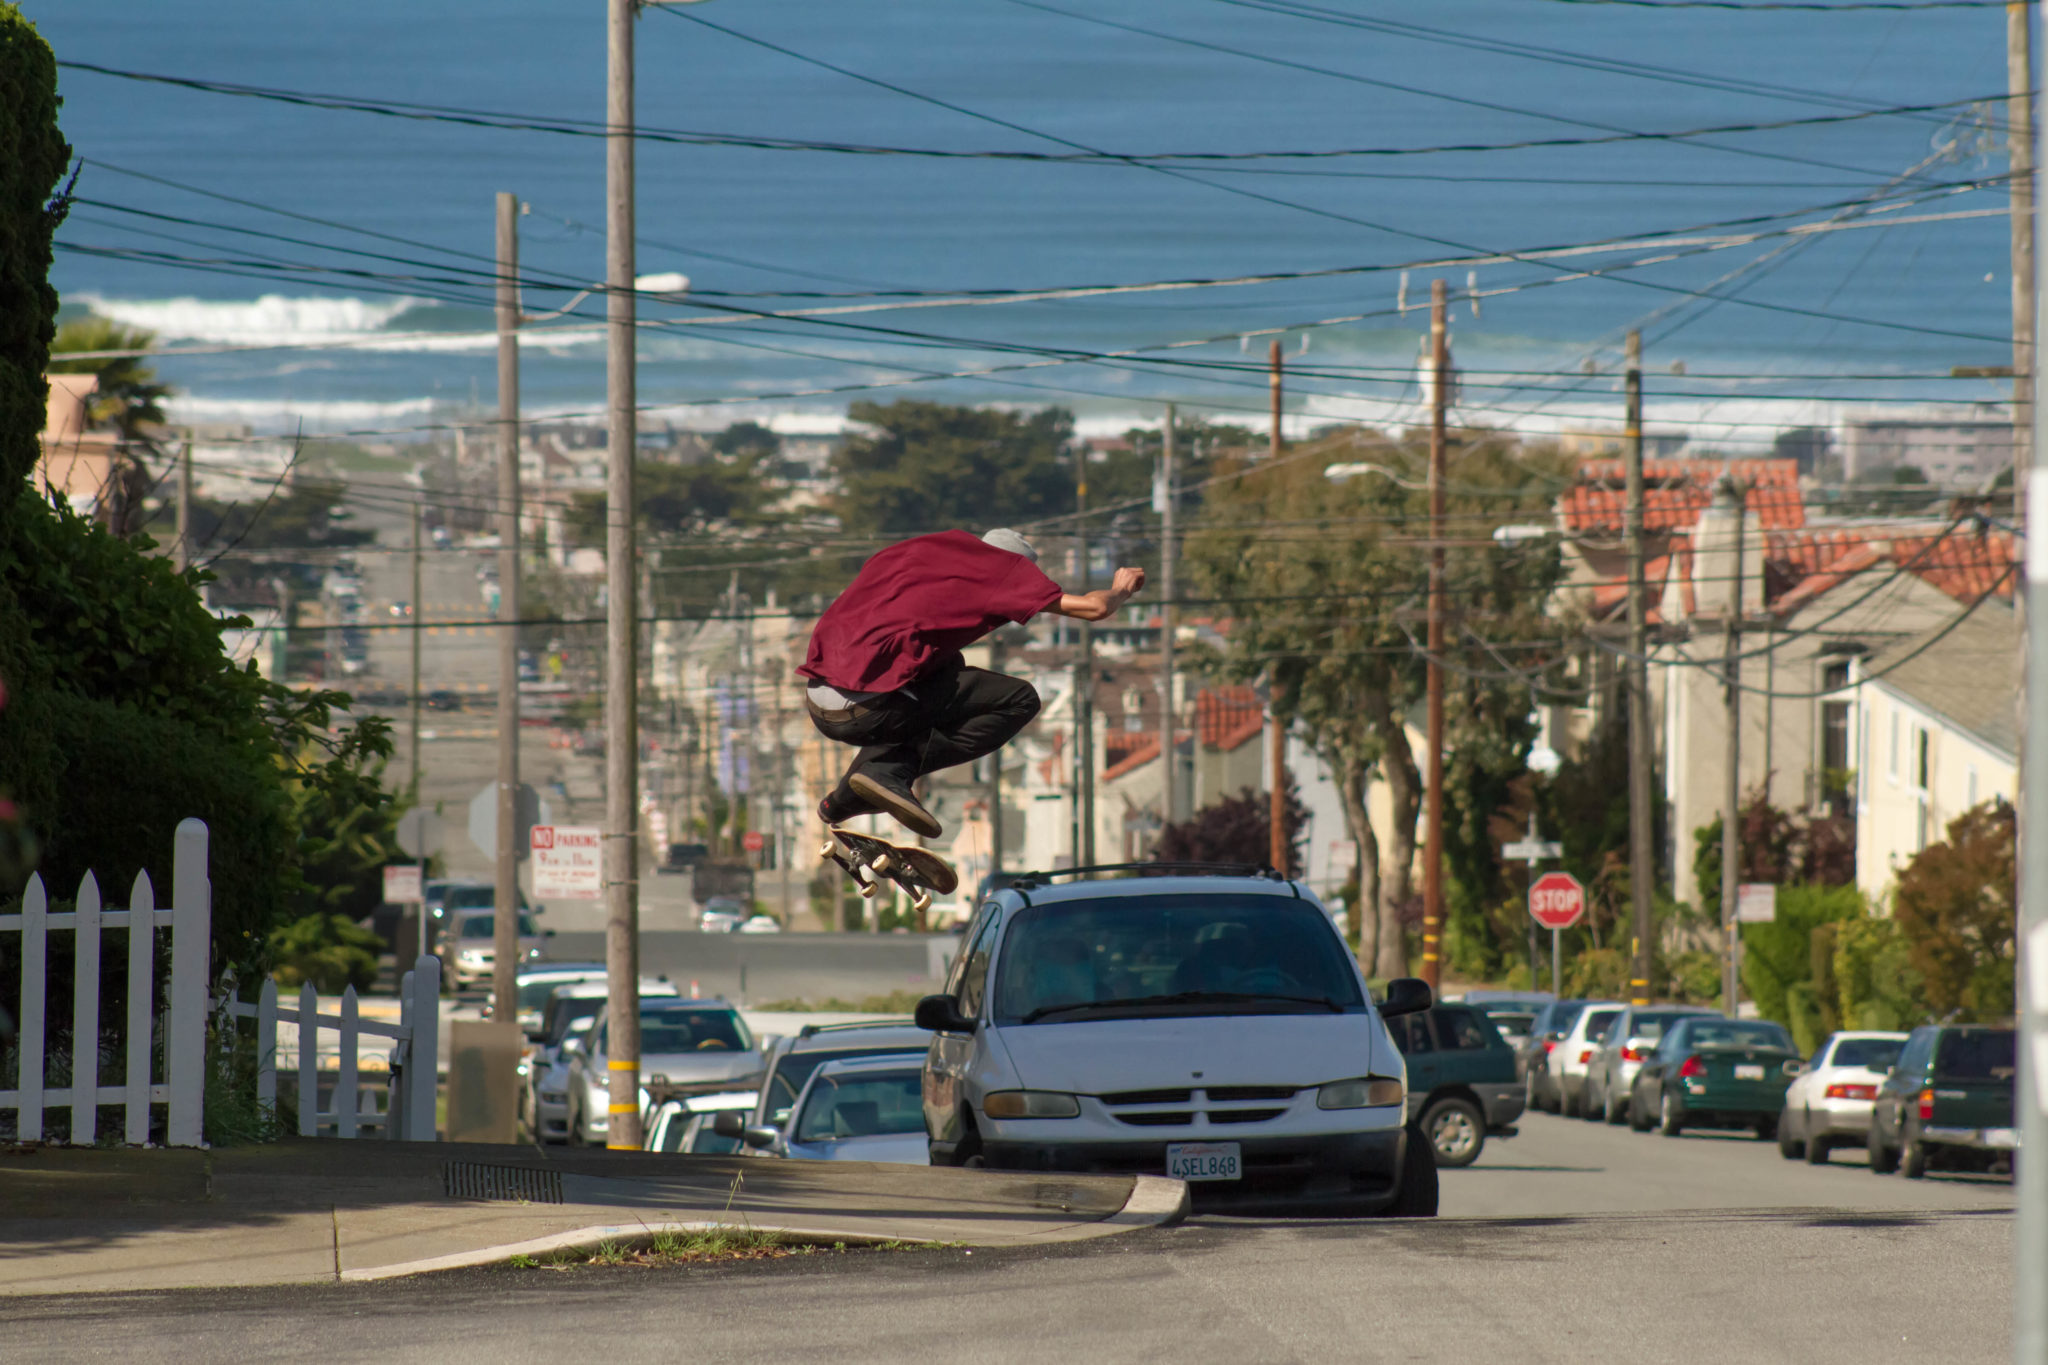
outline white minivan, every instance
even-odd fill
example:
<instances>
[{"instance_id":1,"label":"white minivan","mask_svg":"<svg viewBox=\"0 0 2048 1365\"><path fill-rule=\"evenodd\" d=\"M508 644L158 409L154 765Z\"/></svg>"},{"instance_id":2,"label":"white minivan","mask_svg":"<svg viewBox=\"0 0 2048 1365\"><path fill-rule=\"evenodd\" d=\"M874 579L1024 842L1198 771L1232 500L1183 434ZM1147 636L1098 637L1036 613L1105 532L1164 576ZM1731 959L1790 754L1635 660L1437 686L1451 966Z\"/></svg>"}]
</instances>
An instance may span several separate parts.
<instances>
[{"instance_id":1,"label":"white minivan","mask_svg":"<svg viewBox=\"0 0 2048 1365\"><path fill-rule=\"evenodd\" d=\"M1145 875L1051 885L1056 874L1030 874L1012 881L978 908L943 993L920 1002L916 1022L935 1033L921 1080L932 1163L1022 1170L1166 1175L1189 1181L1196 1209L1291 1214L1434 1215L1437 1173L1430 1147L1405 1125L1406 1066L1381 1018L1428 1008L1431 992L1420 980L1396 979L1379 1007L1326 909L1304 887L1265 872L1224 875Z\"/></svg>"}]
</instances>

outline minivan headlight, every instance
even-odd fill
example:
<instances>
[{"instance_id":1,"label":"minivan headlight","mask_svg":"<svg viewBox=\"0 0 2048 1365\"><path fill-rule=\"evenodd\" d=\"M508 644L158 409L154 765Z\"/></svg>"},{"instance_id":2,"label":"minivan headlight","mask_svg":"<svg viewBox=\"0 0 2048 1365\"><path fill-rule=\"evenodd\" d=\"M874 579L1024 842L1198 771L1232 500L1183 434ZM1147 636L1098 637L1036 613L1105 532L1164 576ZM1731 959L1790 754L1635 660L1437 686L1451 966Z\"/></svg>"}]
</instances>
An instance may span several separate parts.
<instances>
[{"instance_id":1,"label":"minivan headlight","mask_svg":"<svg viewBox=\"0 0 2048 1365\"><path fill-rule=\"evenodd\" d=\"M1406 1101L1405 1082L1395 1078L1365 1077L1329 1083L1318 1088L1317 1107L1326 1110L1340 1110L1400 1105Z\"/></svg>"},{"instance_id":2,"label":"minivan headlight","mask_svg":"<svg viewBox=\"0 0 2048 1365\"><path fill-rule=\"evenodd\" d=\"M1074 1118L1081 1112L1078 1100L1073 1094L1017 1090L992 1093L986 1097L983 1107L987 1117L1000 1119L1037 1118Z\"/></svg>"}]
</instances>

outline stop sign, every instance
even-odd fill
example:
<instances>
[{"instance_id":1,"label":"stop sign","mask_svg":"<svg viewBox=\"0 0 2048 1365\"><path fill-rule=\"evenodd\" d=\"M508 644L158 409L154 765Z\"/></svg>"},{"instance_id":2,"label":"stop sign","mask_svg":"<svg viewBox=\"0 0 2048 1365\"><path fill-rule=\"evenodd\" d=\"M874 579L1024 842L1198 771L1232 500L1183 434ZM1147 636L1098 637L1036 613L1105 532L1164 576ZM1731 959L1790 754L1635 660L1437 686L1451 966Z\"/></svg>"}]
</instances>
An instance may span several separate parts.
<instances>
[{"instance_id":1,"label":"stop sign","mask_svg":"<svg viewBox=\"0 0 2048 1365\"><path fill-rule=\"evenodd\" d=\"M742 843L745 850L749 852L759 852L765 847L765 837L761 831L749 830L743 836Z\"/></svg>"},{"instance_id":2,"label":"stop sign","mask_svg":"<svg viewBox=\"0 0 2048 1365\"><path fill-rule=\"evenodd\" d=\"M1568 873L1554 871L1541 875L1531 885L1529 891L1529 911L1538 924L1554 930L1561 930L1575 925L1584 913L1584 895L1581 883Z\"/></svg>"}]
</instances>

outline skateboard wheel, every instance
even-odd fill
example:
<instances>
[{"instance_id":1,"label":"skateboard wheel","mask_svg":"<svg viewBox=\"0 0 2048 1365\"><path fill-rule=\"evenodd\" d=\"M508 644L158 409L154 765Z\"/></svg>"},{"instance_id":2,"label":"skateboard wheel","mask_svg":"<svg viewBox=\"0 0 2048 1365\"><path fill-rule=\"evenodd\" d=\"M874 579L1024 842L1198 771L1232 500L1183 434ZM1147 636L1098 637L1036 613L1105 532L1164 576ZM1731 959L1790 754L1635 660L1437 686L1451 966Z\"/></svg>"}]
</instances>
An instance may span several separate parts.
<instances>
[{"instance_id":1,"label":"skateboard wheel","mask_svg":"<svg viewBox=\"0 0 2048 1365\"><path fill-rule=\"evenodd\" d=\"M872 900L876 895L879 887L873 883L865 883L860 886L859 891L862 898Z\"/></svg>"},{"instance_id":2,"label":"skateboard wheel","mask_svg":"<svg viewBox=\"0 0 2048 1365\"><path fill-rule=\"evenodd\" d=\"M912 900L913 910L918 913L922 913L928 910L932 903L932 895L927 891L920 891Z\"/></svg>"},{"instance_id":3,"label":"skateboard wheel","mask_svg":"<svg viewBox=\"0 0 2048 1365\"><path fill-rule=\"evenodd\" d=\"M890 853L883 853L878 855L871 861L870 866L875 873L886 874L896 866L896 859Z\"/></svg>"},{"instance_id":4,"label":"skateboard wheel","mask_svg":"<svg viewBox=\"0 0 2048 1365\"><path fill-rule=\"evenodd\" d=\"M835 842L829 839L820 844L819 855L821 859L832 858L837 846Z\"/></svg>"}]
</instances>

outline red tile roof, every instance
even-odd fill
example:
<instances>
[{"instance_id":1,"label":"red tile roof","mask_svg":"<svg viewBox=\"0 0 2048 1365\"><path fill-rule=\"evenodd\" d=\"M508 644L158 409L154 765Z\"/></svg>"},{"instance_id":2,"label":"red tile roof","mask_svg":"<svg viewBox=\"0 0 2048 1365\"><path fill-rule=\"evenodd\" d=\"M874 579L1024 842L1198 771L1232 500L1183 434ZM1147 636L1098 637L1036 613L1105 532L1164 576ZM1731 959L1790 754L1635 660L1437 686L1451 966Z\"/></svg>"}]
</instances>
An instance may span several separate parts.
<instances>
[{"instance_id":1,"label":"red tile roof","mask_svg":"<svg viewBox=\"0 0 2048 1365\"><path fill-rule=\"evenodd\" d=\"M1160 750L1158 735L1145 737L1143 742L1130 749L1122 758L1106 767L1100 777L1100 781L1107 782L1115 780L1158 758Z\"/></svg>"},{"instance_id":2,"label":"red tile roof","mask_svg":"<svg viewBox=\"0 0 2048 1365\"><path fill-rule=\"evenodd\" d=\"M1941 538L1938 534L1898 537L1890 543L1892 560L1958 601L1973 601L1989 592L2010 600L2017 580L2013 535L2002 531L1979 533L1960 528Z\"/></svg>"},{"instance_id":3,"label":"red tile roof","mask_svg":"<svg viewBox=\"0 0 2048 1365\"><path fill-rule=\"evenodd\" d=\"M1746 505L1766 530L1794 528L1804 525L1804 510L1794 460L1696 460L1652 460L1645 463L1645 529L1652 532L1690 529L1709 502L1714 481L1726 470L1748 485ZM1559 512L1568 531L1621 530L1625 499L1625 473L1622 460L1606 459L1581 462L1578 483L1559 498Z\"/></svg>"},{"instance_id":4,"label":"red tile roof","mask_svg":"<svg viewBox=\"0 0 2048 1365\"><path fill-rule=\"evenodd\" d=\"M1233 750L1259 734L1263 726L1263 708L1254 689L1250 686L1238 685L1200 691L1196 699L1196 729L1199 742L1205 747L1226 751Z\"/></svg>"}]
</instances>

